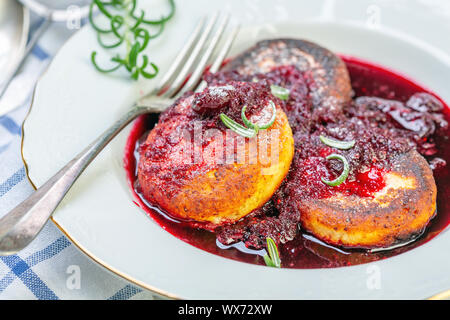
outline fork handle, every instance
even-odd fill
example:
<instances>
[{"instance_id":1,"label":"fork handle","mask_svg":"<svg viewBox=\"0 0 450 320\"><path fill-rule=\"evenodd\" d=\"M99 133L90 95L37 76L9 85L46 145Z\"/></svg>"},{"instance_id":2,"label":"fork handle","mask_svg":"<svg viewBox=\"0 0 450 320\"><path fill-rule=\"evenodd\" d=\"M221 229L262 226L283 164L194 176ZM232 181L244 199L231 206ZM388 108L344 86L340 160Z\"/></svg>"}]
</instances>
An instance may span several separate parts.
<instances>
[{"instance_id":1,"label":"fork handle","mask_svg":"<svg viewBox=\"0 0 450 320\"><path fill-rule=\"evenodd\" d=\"M147 107L134 107L80 153L60 170L29 197L0 219L0 255L6 255L13 254L24 248L35 238L76 180L90 163L111 140L125 127L138 116L152 111ZM159 106L155 106L155 111L159 111L158 107Z\"/></svg>"}]
</instances>

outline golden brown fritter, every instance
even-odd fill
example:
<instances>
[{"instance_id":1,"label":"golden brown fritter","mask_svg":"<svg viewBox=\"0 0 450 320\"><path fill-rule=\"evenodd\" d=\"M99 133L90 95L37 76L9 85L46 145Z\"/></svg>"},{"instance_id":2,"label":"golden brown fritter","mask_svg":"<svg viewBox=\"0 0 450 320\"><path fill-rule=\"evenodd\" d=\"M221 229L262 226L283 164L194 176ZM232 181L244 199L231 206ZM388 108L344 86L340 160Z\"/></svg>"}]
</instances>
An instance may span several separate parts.
<instances>
[{"instance_id":1,"label":"golden brown fritter","mask_svg":"<svg viewBox=\"0 0 450 320\"><path fill-rule=\"evenodd\" d=\"M183 150L205 148L205 139L197 140L185 137L180 134L180 129L189 124L189 116L192 112L192 96L179 101L173 108L171 117L160 123L149 134L142 150L138 170L138 177L144 196L174 218L186 221L192 221L195 225L211 229L223 224L236 221L258 208L268 201L279 186L289 170L294 151L292 133L286 115L278 105L276 109L276 118L274 123L268 130L263 130L253 139L244 138L222 126L214 128L215 132L222 139L212 139L206 144L210 150L219 150L224 145L222 141L227 141L227 146L236 144L240 141L244 143L239 156L233 153L234 160L221 163L224 159L215 157L215 152L202 152L202 160L192 163L181 154ZM249 119L254 123L266 123L267 120L260 122L272 112L267 105L260 113L254 114ZM157 152L162 153L160 158L154 157ZM166 140L174 142L168 146ZM267 146L266 152L260 152ZM158 151L159 144L162 151Z\"/></svg>"},{"instance_id":2,"label":"golden brown fritter","mask_svg":"<svg viewBox=\"0 0 450 320\"><path fill-rule=\"evenodd\" d=\"M417 152L413 150L407 153L397 156L390 171L385 173L384 179L386 184L383 189L375 193L373 197L361 197L357 195L346 195L338 194L328 198L307 200L301 201L301 223L303 228L318 238L330 244L348 247L370 248L381 247L388 247L412 239L421 234L436 211L436 187L432 172L426 160Z\"/></svg>"}]
</instances>

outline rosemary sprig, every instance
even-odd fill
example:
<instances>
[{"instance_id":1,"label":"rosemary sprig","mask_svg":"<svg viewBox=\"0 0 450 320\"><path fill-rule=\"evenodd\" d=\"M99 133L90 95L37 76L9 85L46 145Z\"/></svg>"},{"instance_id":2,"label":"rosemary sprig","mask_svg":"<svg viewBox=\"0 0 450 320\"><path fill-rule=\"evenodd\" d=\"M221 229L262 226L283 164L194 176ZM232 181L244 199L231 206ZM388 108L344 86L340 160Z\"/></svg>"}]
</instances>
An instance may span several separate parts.
<instances>
[{"instance_id":1,"label":"rosemary sprig","mask_svg":"<svg viewBox=\"0 0 450 320\"><path fill-rule=\"evenodd\" d=\"M263 257L265 262L267 266L272 267L280 268L281 266L281 261L279 255L279 253L275 242L272 238L268 237L267 236L266 242L267 240L267 250L268 254L265 254Z\"/></svg>"},{"instance_id":2,"label":"rosemary sprig","mask_svg":"<svg viewBox=\"0 0 450 320\"><path fill-rule=\"evenodd\" d=\"M266 123L262 125L258 125L253 123L249 120L247 118L245 114L247 106L247 105L244 106L241 111L241 117L244 124L248 127L255 130L257 134L257 132L262 129L266 129L270 128L273 124L275 120L276 116L276 107L273 101L269 101L269 105L271 106L272 110L272 116L270 120Z\"/></svg>"},{"instance_id":3,"label":"rosemary sprig","mask_svg":"<svg viewBox=\"0 0 450 320\"><path fill-rule=\"evenodd\" d=\"M289 99L290 91L289 89L279 86L275 85L271 85L271 93L275 96L282 100L287 100Z\"/></svg>"},{"instance_id":4,"label":"rosemary sprig","mask_svg":"<svg viewBox=\"0 0 450 320\"><path fill-rule=\"evenodd\" d=\"M145 18L145 11L141 9L140 13L136 13L137 4L137 0L93 0L90 6L89 19L92 27L97 33L97 38L99 43L103 48L108 49L118 48L122 45L126 45L125 54L123 57L118 54L109 60L115 64L110 68L104 68L99 66L96 59L97 55L96 51L91 52L91 60L94 66L99 72L108 73L118 70L120 67L124 67L130 74L131 78L136 80L141 76L148 79L155 77L158 73L158 67L148 59L150 58L142 52L147 48L150 40L159 36L163 31L166 22L172 18L175 12L175 5L174 0L169 0L170 12L158 20L149 20ZM101 15L109 21L109 28L99 27L94 21L93 12L97 7ZM158 30L155 34L151 34L148 30L143 27L143 24L159 26ZM116 41L109 44L105 43L103 39L105 35L116 38Z\"/></svg>"},{"instance_id":5,"label":"rosemary sprig","mask_svg":"<svg viewBox=\"0 0 450 320\"><path fill-rule=\"evenodd\" d=\"M332 154L325 158L328 160L333 159L337 159L343 162L344 166L343 171L339 177L331 181L321 178L321 181L326 184L333 187L338 186L344 182L347 178L349 174L350 168L349 164L346 158L341 155L337 154ZM342 141L333 139L320 135L319 138L321 142L328 146L333 147L337 149L346 150L353 148L355 144L355 140L347 141Z\"/></svg>"},{"instance_id":6,"label":"rosemary sprig","mask_svg":"<svg viewBox=\"0 0 450 320\"><path fill-rule=\"evenodd\" d=\"M327 160L333 159L337 159L343 162L344 166L344 167L343 171L339 177L334 180L330 181L326 180L323 178L321 178L321 181L326 184L333 187L339 185L344 182L347 178L349 174L349 168L350 170L349 164L346 158L341 155L337 154L332 154L326 157Z\"/></svg>"},{"instance_id":7,"label":"rosemary sprig","mask_svg":"<svg viewBox=\"0 0 450 320\"><path fill-rule=\"evenodd\" d=\"M245 127L233 120L223 113L220 113L220 118L226 127L227 127L235 132L240 135L248 138L252 138L256 136L256 130L247 128Z\"/></svg>"}]
</instances>

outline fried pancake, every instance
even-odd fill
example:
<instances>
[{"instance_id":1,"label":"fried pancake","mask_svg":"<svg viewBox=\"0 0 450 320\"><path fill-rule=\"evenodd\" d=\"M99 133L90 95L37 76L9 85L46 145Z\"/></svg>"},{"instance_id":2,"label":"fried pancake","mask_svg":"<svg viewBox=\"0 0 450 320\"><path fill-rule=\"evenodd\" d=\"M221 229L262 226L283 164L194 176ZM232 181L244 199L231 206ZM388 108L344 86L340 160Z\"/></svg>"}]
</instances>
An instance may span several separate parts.
<instances>
[{"instance_id":1,"label":"fried pancake","mask_svg":"<svg viewBox=\"0 0 450 320\"><path fill-rule=\"evenodd\" d=\"M236 221L263 205L270 199L287 174L293 157L294 149L293 137L286 115L279 106L276 106L277 115L274 123L269 129L260 131L256 138L245 138L222 126L213 129L216 136L197 140L180 134L180 129L188 125L192 111L192 96L178 102L173 108L171 116L151 131L141 151L141 157L138 168L138 179L145 198L156 204L169 215L177 219L190 222L195 226L213 230L218 226ZM221 150L229 147L231 142L232 152L237 143L244 143L240 155L233 154L233 160L225 162L213 152L205 152L206 147L212 150ZM260 113L252 115L249 119L254 123L265 123L273 111L266 106ZM202 148L201 159L192 162L182 155L183 150ZM268 146L267 152L260 151ZM155 157L159 152L161 157Z\"/></svg>"},{"instance_id":2,"label":"fried pancake","mask_svg":"<svg viewBox=\"0 0 450 320\"><path fill-rule=\"evenodd\" d=\"M301 224L304 229L320 239L330 244L347 247L372 248L387 247L410 240L421 234L436 212L436 187L432 172L426 160L416 151L412 150L393 159L391 169L384 175L385 187L377 192L371 197L361 197L357 195L349 195L337 194L327 198L319 199L305 199L297 203L301 211Z\"/></svg>"}]
</instances>

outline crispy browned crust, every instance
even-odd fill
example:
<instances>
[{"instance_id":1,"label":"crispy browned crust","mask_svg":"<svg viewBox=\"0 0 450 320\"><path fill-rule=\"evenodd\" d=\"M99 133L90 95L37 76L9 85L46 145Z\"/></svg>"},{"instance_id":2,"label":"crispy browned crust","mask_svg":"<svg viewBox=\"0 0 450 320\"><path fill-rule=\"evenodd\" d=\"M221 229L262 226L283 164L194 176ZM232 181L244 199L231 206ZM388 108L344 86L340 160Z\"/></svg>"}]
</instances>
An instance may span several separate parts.
<instances>
[{"instance_id":1,"label":"crispy browned crust","mask_svg":"<svg viewBox=\"0 0 450 320\"><path fill-rule=\"evenodd\" d=\"M410 240L421 234L436 212L436 187L432 172L426 160L416 151L411 151L399 156L394 160L392 170L386 174L390 176L395 183L396 187L387 178L387 186L372 198L363 198L355 195L351 196L336 196L324 199L303 199L299 205L302 212L301 221L303 228L318 238L330 244L348 247L370 248L387 247Z\"/></svg>"},{"instance_id":2,"label":"crispy browned crust","mask_svg":"<svg viewBox=\"0 0 450 320\"><path fill-rule=\"evenodd\" d=\"M351 84L348 72L344 62L336 55L330 51L318 45L305 40L295 39L274 39L260 41L254 46L240 54L228 63L223 70L235 70L242 74L265 73L278 66L289 65L294 65L301 71L306 72L310 72L314 81L310 87L314 105L329 109L340 108L351 99L352 91Z\"/></svg>"}]
</instances>

